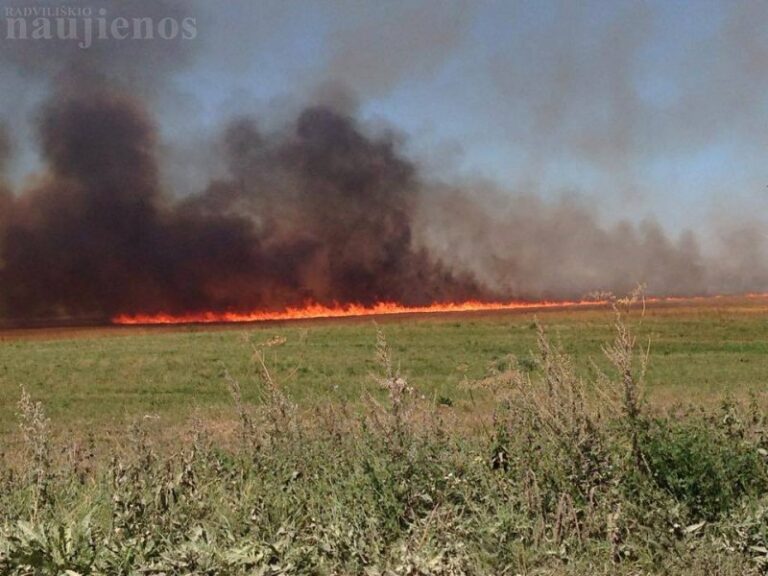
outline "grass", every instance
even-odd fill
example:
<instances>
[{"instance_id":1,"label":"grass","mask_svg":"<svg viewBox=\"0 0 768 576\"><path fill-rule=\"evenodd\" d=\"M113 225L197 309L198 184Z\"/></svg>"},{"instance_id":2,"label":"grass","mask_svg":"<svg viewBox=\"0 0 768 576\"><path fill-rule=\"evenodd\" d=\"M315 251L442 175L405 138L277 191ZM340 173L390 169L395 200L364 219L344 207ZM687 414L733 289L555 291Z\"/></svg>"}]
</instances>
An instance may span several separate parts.
<instances>
[{"instance_id":1,"label":"grass","mask_svg":"<svg viewBox=\"0 0 768 576\"><path fill-rule=\"evenodd\" d=\"M227 330L207 329L86 331L49 337L43 332L22 339L6 334L0 348L0 436L16 430L13 418L20 383L44 403L55 428L73 431L85 429L107 431L125 426L135 417L158 416L170 427L185 423L192 412L213 417L230 406L224 373L245 381L255 376L250 347L273 338L286 339L284 344L269 349L267 359L288 393L302 407L343 400L354 401L371 388L370 373L374 366L375 326L371 320L344 322L246 326ZM761 391L768 379L768 330L765 300L737 300L649 309L639 336L643 339L651 338L654 359L647 378L650 401L666 406L680 400L716 404L725 393L744 398L752 390ZM402 321L382 320L393 349L412 382L426 395L448 400L459 410L469 410L467 393L458 385L465 379L481 378L491 365L501 363L512 353L525 365L537 345L532 313L413 318ZM603 363L600 345L610 337L611 318L608 310L542 311L537 316L574 359L581 373L588 374L591 358ZM255 399L249 390L243 391L247 401Z\"/></svg>"},{"instance_id":2,"label":"grass","mask_svg":"<svg viewBox=\"0 0 768 576\"><path fill-rule=\"evenodd\" d=\"M0 575L203 575L354 574L379 575L542 574L690 574L755 575L768 573L768 420L760 397L715 402L712 390L694 391L692 382L676 384L692 398L710 399L688 409L644 403L643 392L665 390L655 378L675 371L653 366L658 359L758 357L757 337L745 339L743 348L717 340L717 332L757 336L753 313L664 309L646 317L641 330L668 337L669 348L690 327L710 324L684 352L646 355L645 335L638 336L617 307L618 313L547 314L547 326L532 324L529 317L390 323L377 329L366 324L274 330L180 334L156 334L145 337L25 343L32 347L95 345L111 361L102 366L104 383L111 369L134 366L127 357L111 359L108 347L121 341L136 359L136 344L161 362L152 370L176 370L188 376L213 363L223 391L206 398L209 408L226 397L230 435L225 443L211 431L212 420L194 418L167 444L160 431L186 407L154 405L161 418L139 418L121 431L122 441L99 455L94 441L59 435L45 411L50 401L63 415L73 408L22 389L13 408L20 431L19 459L6 459L0 470ZM236 342L245 362L202 356L223 354L222 341ZM112 415L140 414L150 399L139 396ZM109 420L102 414L91 414L92 431L105 432ZM365 369L358 384L346 368L354 357ZM180 356L163 354L160 343L185 343ZM463 412L481 424L471 435L460 425ZM302 390L302 378L321 375L322 388ZM449 348L425 341L432 332ZM523 355L510 357L509 339ZM587 364L586 351L596 351L595 363ZM100 363L91 361L82 368L82 375ZM401 341L412 343L422 353L416 354ZM162 383L172 389L185 380ZM488 352L496 359L478 364Z\"/></svg>"}]
</instances>

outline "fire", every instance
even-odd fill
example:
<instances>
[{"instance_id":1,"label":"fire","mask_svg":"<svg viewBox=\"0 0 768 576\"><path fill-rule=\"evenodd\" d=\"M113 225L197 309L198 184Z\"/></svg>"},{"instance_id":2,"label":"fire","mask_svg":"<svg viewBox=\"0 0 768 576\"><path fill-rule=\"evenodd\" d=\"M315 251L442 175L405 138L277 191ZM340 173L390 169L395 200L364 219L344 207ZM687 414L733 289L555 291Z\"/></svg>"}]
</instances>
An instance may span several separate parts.
<instances>
[{"instance_id":1,"label":"fire","mask_svg":"<svg viewBox=\"0 0 768 576\"><path fill-rule=\"evenodd\" d=\"M593 300L581 301L550 301L528 302L524 301L502 302L490 302L474 301L439 303L423 306L406 306L391 302L381 302L369 307L355 304L328 306L312 303L299 308L289 308L279 311L227 312L209 312L175 315L170 314L132 315L120 315L112 319L113 324L124 325L159 325L182 324L235 323L307 319L356 317L386 315L492 311L551 308L597 305L601 303Z\"/></svg>"},{"instance_id":2,"label":"fire","mask_svg":"<svg viewBox=\"0 0 768 576\"><path fill-rule=\"evenodd\" d=\"M112 319L112 323L118 325L163 325L188 324L240 323L310 319L357 317L406 314L426 314L468 312L566 308L596 306L607 304L606 300L587 299L589 300L487 302L474 300L462 302L451 302L435 303L425 306L406 306L392 302L383 302L370 306L352 304L327 306L315 303L309 303L302 307L291 307L278 311L226 312L206 312L176 315L161 313L157 314L119 315ZM662 304L691 303L716 301L728 298L725 294L712 296L687 296L647 297L642 300L647 304ZM768 301L768 293L749 293L739 297L749 300Z\"/></svg>"}]
</instances>

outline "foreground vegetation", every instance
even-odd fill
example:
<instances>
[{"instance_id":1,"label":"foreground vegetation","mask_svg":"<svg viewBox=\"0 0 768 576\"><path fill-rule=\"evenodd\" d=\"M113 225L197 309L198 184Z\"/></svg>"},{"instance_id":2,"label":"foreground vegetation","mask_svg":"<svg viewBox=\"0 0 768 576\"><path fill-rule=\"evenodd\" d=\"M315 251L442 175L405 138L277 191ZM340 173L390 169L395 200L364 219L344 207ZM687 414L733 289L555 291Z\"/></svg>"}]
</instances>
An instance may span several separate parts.
<instances>
[{"instance_id":1,"label":"foreground vegetation","mask_svg":"<svg viewBox=\"0 0 768 576\"><path fill-rule=\"evenodd\" d=\"M541 326L535 326L536 352L519 356L499 353L477 377L462 373L451 394L424 393L395 346L391 329L378 330L370 379L382 395L364 393L356 403L340 393L332 404L298 405L276 375L284 373L274 353L286 342L279 336L251 346L252 381L223 370L234 418L226 433L196 420L182 442L161 445L154 417L137 419L122 442L105 453L96 438L66 442L52 435L43 407L23 391L18 407L25 459L8 454L0 475L0 574L410 574L763 574L768 572L768 442L765 413L758 398L705 409L651 409L644 401L647 343L635 339L626 320L629 302L616 302L612 339L602 347L603 359L584 371ZM471 426L453 403L459 392L474 407Z\"/></svg>"}]
</instances>

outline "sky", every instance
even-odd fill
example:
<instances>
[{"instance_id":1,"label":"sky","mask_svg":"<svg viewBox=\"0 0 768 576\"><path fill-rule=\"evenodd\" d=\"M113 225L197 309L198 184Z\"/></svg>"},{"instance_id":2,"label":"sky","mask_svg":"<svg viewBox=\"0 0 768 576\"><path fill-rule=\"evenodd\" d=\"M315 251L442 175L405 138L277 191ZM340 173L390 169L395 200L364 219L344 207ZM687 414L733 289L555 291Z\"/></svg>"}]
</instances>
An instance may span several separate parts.
<instances>
[{"instance_id":1,"label":"sky","mask_svg":"<svg viewBox=\"0 0 768 576\"><path fill-rule=\"evenodd\" d=\"M430 177L447 181L484 179L507 190L547 197L574 195L588 199L606 220L655 218L672 235L690 227L700 233L713 219L759 218L768 206L768 165L764 160L768 131L768 2L603 1L435 0L373 2L357 0L234 0L226 3L176 2L178 13L196 17L198 33L182 63L164 71L155 114L170 150L167 168L181 193L192 192L202 173L216 169L209 157L190 158L199 148L183 144L211 138L210 131L232 115L254 112L267 124L287 118L300 106L321 99L346 102L364 122L394 130ZM31 172L37 150L28 122L46 93L48 78L18 80L17 72L5 70L0 74L6 106L3 119L19 135L12 175L17 182Z\"/></svg>"},{"instance_id":2,"label":"sky","mask_svg":"<svg viewBox=\"0 0 768 576\"><path fill-rule=\"evenodd\" d=\"M358 114L369 122L390 125L403 134L407 146L436 178L481 177L511 189L547 196L575 194L595 199L607 217L656 218L670 231L697 226L717 212L737 219L766 209L768 166L764 160L768 126L768 2L589 2L527 1L313 2L262 1L234 2L209 12L201 19L198 58L175 79L178 89L192 94L202 122L214 123L246 101L257 111L311 99L321 84L337 82L357 98Z\"/></svg>"},{"instance_id":3,"label":"sky","mask_svg":"<svg viewBox=\"0 0 768 576\"><path fill-rule=\"evenodd\" d=\"M248 310L316 302L425 302L474 298L573 298L602 288L620 293L640 283L660 295L758 292L768 289L768 21L768 1L386 0L43 0L22 5L87 8L117 18L194 22L194 35L171 38L107 38L83 49L72 39L0 38L0 297L0 314L35 317L202 310ZM4 22L15 0L0 0ZM50 286L68 287L52 296Z\"/></svg>"}]
</instances>

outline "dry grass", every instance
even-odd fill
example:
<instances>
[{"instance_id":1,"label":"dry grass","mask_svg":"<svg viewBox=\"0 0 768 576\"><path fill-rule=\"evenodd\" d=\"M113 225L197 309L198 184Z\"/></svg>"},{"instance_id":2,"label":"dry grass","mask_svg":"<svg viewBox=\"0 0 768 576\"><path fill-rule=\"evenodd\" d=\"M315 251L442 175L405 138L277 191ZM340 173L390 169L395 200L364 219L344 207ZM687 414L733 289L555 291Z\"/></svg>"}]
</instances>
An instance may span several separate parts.
<instances>
[{"instance_id":1,"label":"dry grass","mask_svg":"<svg viewBox=\"0 0 768 576\"><path fill-rule=\"evenodd\" d=\"M282 338L248 339L254 378L246 381L224 372L234 416L216 421L197 415L183 435L163 441L163 423L151 417L136 420L119 442L106 449L79 440L66 444L53 440L44 407L23 391L18 408L25 458L6 465L0 473L0 574L50 574L405 574L761 574L768 565L766 419L758 404L725 403L717 411L688 411L671 418L650 410L643 399L649 346L637 342L633 329L642 320L636 300L614 301L614 339L602 348L608 362L587 376L541 325L537 326L537 354L520 359L506 353L476 379L464 374L461 384L471 399L482 397L471 412L462 412L414 384L382 328L378 328L370 380L383 394L366 393L361 400L300 407L285 389L296 371L279 369L279 352L286 343Z\"/></svg>"}]
</instances>

